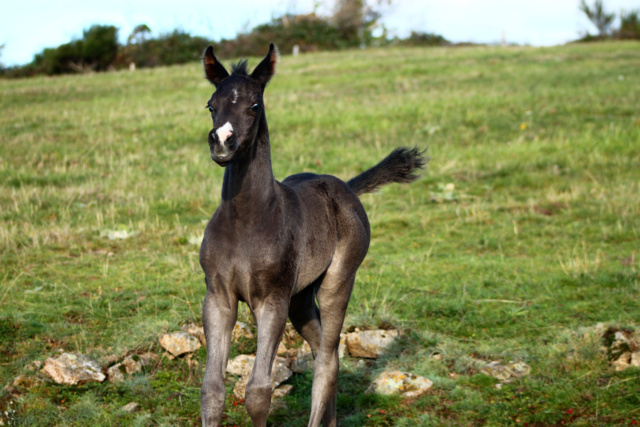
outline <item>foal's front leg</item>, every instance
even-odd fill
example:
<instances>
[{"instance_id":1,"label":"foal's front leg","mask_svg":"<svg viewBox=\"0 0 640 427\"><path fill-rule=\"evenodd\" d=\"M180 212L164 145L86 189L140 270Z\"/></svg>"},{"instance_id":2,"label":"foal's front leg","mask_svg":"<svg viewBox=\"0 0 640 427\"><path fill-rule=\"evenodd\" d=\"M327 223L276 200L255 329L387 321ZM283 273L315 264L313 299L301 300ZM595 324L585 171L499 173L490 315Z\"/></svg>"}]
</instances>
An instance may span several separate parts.
<instances>
[{"instance_id":1,"label":"foal's front leg","mask_svg":"<svg viewBox=\"0 0 640 427\"><path fill-rule=\"evenodd\" d=\"M226 391L224 385L225 372L230 350L232 332L237 318L237 300L230 301L225 294L223 297L208 290L203 305L203 323L207 346L207 357L205 374L201 391L201 409L202 425L207 427L219 425L223 413Z\"/></svg>"},{"instance_id":2,"label":"foal's front leg","mask_svg":"<svg viewBox=\"0 0 640 427\"><path fill-rule=\"evenodd\" d=\"M288 297L282 298L268 298L254 311L257 327L257 349L254 367L246 387L245 398L245 406L251 418L254 427L266 426L266 421L270 408L272 389L270 380L273 363L277 353L277 349L285 328L289 304Z\"/></svg>"}]
</instances>

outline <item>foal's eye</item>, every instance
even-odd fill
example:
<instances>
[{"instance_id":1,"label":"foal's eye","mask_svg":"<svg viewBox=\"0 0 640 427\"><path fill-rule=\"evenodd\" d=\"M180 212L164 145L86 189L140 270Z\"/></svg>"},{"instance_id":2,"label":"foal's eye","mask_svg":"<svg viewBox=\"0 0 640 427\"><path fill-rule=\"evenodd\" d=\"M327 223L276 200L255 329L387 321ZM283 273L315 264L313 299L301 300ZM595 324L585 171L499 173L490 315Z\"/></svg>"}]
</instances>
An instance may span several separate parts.
<instances>
[{"instance_id":1,"label":"foal's eye","mask_svg":"<svg viewBox=\"0 0 640 427\"><path fill-rule=\"evenodd\" d=\"M212 106L208 105L206 105L205 108L208 109L212 114L214 111L214 110Z\"/></svg>"},{"instance_id":2,"label":"foal's eye","mask_svg":"<svg viewBox=\"0 0 640 427\"><path fill-rule=\"evenodd\" d=\"M256 103L251 107L252 111L257 112L261 109L259 108L261 108L259 103Z\"/></svg>"}]
</instances>

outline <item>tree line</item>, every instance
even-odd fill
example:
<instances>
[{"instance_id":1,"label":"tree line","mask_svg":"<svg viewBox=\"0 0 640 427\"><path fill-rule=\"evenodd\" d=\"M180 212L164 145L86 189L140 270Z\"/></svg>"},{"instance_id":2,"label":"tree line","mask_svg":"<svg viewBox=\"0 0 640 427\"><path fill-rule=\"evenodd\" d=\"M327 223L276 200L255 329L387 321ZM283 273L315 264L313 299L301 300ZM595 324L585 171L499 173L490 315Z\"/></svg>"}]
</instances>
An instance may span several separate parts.
<instances>
[{"instance_id":1,"label":"tree line","mask_svg":"<svg viewBox=\"0 0 640 427\"><path fill-rule=\"evenodd\" d=\"M315 13L295 15L285 14L246 32L238 34L235 38L212 43L209 39L178 30L152 37L150 28L146 24L137 25L123 45L118 40L118 28L111 25L94 25L83 31L82 37L54 48L47 48L35 55L33 61L25 65L5 68L0 64L0 76L11 77L22 77L42 74L49 75L98 71L134 67L142 68L178 64L198 60L207 46L213 44L216 53L221 57L260 56L270 41L276 43L282 53L291 52L296 45L299 52L346 49L358 47L400 45L423 46L445 45L450 44L443 36L431 33L413 32L406 38L390 37L384 28L379 25L380 9L372 6L364 0L339 0L333 14L326 17ZM640 39L640 14L638 10L620 13L620 27L613 28L616 15L605 10L602 0L595 0L591 6L584 0L578 6L598 29L598 35L586 34L577 41L591 41L609 39ZM376 27L381 30L374 36ZM378 0L378 6L385 0Z\"/></svg>"},{"instance_id":2,"label":"tree line","mask_svg":"<svg viewBox=\"0 0 640 427\"><path fill-rule=\"evenodd\" d=\"M372 6L364 0L339 0L332 16L324 17L315 13L295 15L286 14L238 35L234 38L212 43L209 39L178 30L152 37L150 28L144 24L138 25L128 37L126 43L120 44L118 35L119 29L111 25L94 25L83 31L82 37L54 48L47 48L35 55L33 61L26 65L0 69L0 73L7 77L21 77L42 74L51 75L120 69L132 67L141 68L178 64L198 60L207 46L213 43L216 53L221 57L260 56L270 41L276 43L282 53L291 52L296 44L298 52L308 52L394 44L409 45L439 45L449 43L443 36L426 33L413 33L406 39L390 38L384 29L381 35L375 36L374 31L381 16L380 9Z\"/></svg>"}]
</instances>

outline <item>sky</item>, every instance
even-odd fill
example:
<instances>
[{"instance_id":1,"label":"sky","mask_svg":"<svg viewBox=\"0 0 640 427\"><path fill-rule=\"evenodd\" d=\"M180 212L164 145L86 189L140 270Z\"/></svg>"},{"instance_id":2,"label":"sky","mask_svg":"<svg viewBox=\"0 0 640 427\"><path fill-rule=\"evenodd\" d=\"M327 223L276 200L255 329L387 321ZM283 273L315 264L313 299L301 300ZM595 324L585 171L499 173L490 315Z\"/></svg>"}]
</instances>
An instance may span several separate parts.
<instances>
[{"instance_id":1,"label":"sky","mask_svg":"<svg viewBox=\"0 0 640 427\"><path fill-rule=\"evenodd\" d=\"M237 34L286 13L309 13L315 10L320 15L330 15L336 1L306 0L179 0L108 0L96 1L64 0L13 0L4 2L0 16L0 45L5 45L0 55L0 62L6 66L26 64L31 61L34 55L47 47L54 47L82 36L82 30L94 24L106 24L118 27L120 40L124 43L135 26L142 23L147 24L155 35L179 29L217 41L223 38L232 38ZM498 43L504 35L507 42L537 46L561 44L577 38L587 31L596 34L596 30L578 8L579 0L390 0L368 0L375 5L382 1L382 23L393 36L406 37L412 31L437 33L454 42ZM622 10L640 9L640 0L604 0L605 10L618 13Z\"/></svg>"}]
</instances>

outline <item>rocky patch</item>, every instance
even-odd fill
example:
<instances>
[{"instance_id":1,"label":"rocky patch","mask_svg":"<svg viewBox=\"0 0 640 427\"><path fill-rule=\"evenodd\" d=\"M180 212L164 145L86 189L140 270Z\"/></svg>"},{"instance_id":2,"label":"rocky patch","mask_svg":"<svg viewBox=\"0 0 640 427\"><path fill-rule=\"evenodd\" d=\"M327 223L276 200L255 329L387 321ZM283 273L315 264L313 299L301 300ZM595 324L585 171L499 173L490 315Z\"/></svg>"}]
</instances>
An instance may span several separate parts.
<instances>
[{"instance_id":1,"label":"rocky patch","mask_svg":"<svg viewBox=\"0 0 640 427\"><path fill-rule=\"evenodd\" d=\"M48 358L45 362L42 371L51 377L56 383L61 384L74 385L91 381L102 382L106 376L102 373L101 366L95 361L84 355L76 353L64 353L59 356L54 358Z\"/></svg>"},{"instance_id":2,"label":"rocky patch","mask_svg":"<svg viewBox=\"0 0 640 427\"><path fill-rule=\"evenodd\" d=\"M481 368L481 372L485 374L493 377L499 380L504 384L513 382L516 379L529 374L531 370L530 366L523 362L511 362L504 364L499 361L492 361Z\"/></svg>"},{"instance_id":3,"label":"rocky patch","mask_svg":"<svg viewBox=\"0 0 640 427\"><path fill-rule=\"evenodd\" d=\"M410 373L395 370L391 371L386 371L380 374L374 381L367 390L366 393L375 393L385 395L399 395L406 398L415 398L427 392L433 385L432 381L424 377Z\"/></svg>"},{"instance_id":4,"label":"rocky patch","mask_svg":"<svg viewBox=\"0 0 640 427\"><path fill-rule=\"evenodd\" d=\"M603 334L603 338L610 363L616 371L621 371L633 367L640 367L640 333L627 329L610 328Z\"/></svg>"},{"instance_id":5,"label":"rocky patch","mask_svg":"<svg viewBox=\"0 0 640 427\"><path fill-rule=\"evenodd\" d=\"M234 396L238 399L244 399L246 387L252 371L255 360L255 356L247 355L240 355L228 362L227 372L240 376L234 387ZM286 358L276 357L272 370L271 377L271 383L273 391L283 382L290 378L293 373L288 367L289 362Z\"/></svg>"},{"instance_id":6,"label":"rocky patch","mask_svg":"<svg viewBox=\"0 0 640 427\"><path fill-rule=\"evenodd\" d=\"M374 359L385 353L393 343L399 334L397 330L377 330L359 331L346 334L346 344L350 355L353 357Z\"/></svg>"},{"instance_id":7,"label":"rocky patch","mask_svg":"<svg viewBox=\"0 0 640 427\"><path fill-rule=\"evenodd\" d=\"M112 366L107 369L107 378L110 383L118 383L124 381L126 375L130 375L139 372L141 372L143 367L149 366L156 360L156 356L152 352L139 355L136 354L127 356L123 361Z\"/></svg>"},{"instance_id":8,"label":"rocky patch","mask_svg":"<svg viewBox=\"0 0 640 427\"><path fill-rule=\"evenodd\" d=\"M174 357L177 357L186 353L190 353L196 351L202 346L198 338L184 331L176 332L162 335L159 339L161 346Z\"/></svg>"}]
</instances>

